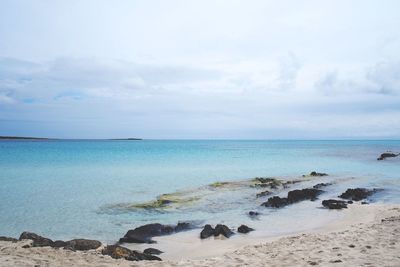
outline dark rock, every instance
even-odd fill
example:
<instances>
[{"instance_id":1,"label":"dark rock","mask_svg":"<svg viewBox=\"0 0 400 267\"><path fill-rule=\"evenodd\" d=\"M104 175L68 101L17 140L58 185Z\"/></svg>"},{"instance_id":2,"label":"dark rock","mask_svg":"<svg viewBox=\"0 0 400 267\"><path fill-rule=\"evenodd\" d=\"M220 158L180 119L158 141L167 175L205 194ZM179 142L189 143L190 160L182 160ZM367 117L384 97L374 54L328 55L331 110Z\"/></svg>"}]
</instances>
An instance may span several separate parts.
<instances>
[{"instance_id":1,"label":"dark rock","mask_svg":"<svg viewBox=\"0 0 400 267\"><path fill-rule=\"evenodd\" d=\"M82 251L84 251L98 248L102 245L100 241L95 240L83 239L72 239L74 240L67 241L65 246L63 247L66 249Z\"/></svg>"},{"instance_id":2,"label":"dark rock","mask_svg":"<svg viewBox=\"0 0 400 267\"><path fill-rule=\"evenodd\" d=\"M154 243L156 242L152 240L152 237L165 235L172 234L175 230L175 228L171 226L159 224L160 223L156 223L152 224L149 224L141 226L127 232L124 237L119 240L119 242L124 243L122 242L131 243Z\"/></svg>"},{"instance_id":3,"label":"dark rock","mask_svg":"<svg viewBox=\"0 0 400 267\"><path fill-rule=\"evenodd\" d=\"M364 201L362 201L361 204L363 205L370 204L368 202Z\"/></svg>"},{"instance_id":4,"label":"dark rock","mask_svg":"<svg viewBox=\"0 0 400 267\"><path fill-rule=\"evenodd\" d=\"M320 189L320 188L332 185L332 183L321 183L314 185L313 188L316 189Z\"/></svg>"},{"instance_id":5,"label":"dark rock","mask_svg":"<svg viewBox=\"0 0 400 267\"><path fill-rule=\"evenodd\" d=\"M313 188L307 188L305 189L289 191L288 193L288 197L287 198L290 203L294 203L299 202L305 200L316 200L318 195L320 195L324 191Z\"/></svg>"},{"instance_id":6,"label":"dark rock","mask_svg":"<svg viewBox=\"0 0 400 267\"><path fill-rule=\"evenodd\" d=\"M337 200L329 199L331 200L326 200L322 201L322 205L327 208L330 209L340 209L347 208L347 203L345 201Z\"/></svg>"},{"instance_id":7,"label":"dark rock","mask_svg":"<svg viewBox=\"0 0 400 267\"><path fill-rule=\"evenodd\" d=\"M179 232L189 230L194 228L194 227L191 223L187 222L179 222L175 227L175 229L174 227L175 232Z\"/></svg>"},{"instance_id":8,"label":"dark rock","mask_svg":"<svg viewBox=\"0 0 400 267\"><path fill-rule=\"evenodd\" d=\"M160 261L162 260L158 257L153 255L143 253L136 251L131 251L131 254L127 257L124 259L131 261L151 260L155 260Z\"/></svg>"},{"instance_id":9,"label":"dark rock","mask_svg":"<svg viewBox=\"0 0 400 267\"><path fill-rule=\"evenodd\" d=\"M250 232L250 231L254 231L254 229L249 227L245 225L240 225L242 226L238 227L238 232L241 233L245 233L243 234Z\"/></svg>"},{"instance_id":10,"label":"dark rock","mask_svg":"<svg viewBox=\"0 0 400 267\"><path fill-rule=\"evenodd\" d=\"M267 190L262 192L261 192L256 195L257 198L266 196L271 194L273 193Z\"/></svg>"},{"instance_id":11,"label":"dark rock","mask_svg":"<svg viewBox=\"0 0 400 267\"><path fill-rule=\"evenodd\" d=\"M28 232L24 232L20 235L19 240L21 240L28 239L33 240L32 246L35 247L41 247L48 246L52 246L54 242L51 239L43 237L34 233Z\"/></svg>"},{"instance_id":12,"label":"dark rock","mask_svg":"<svg viewBox=\"0 0 400 267\"><path fill-rule=\"evenodd\" d=\"M352 244L349 245L350 248L354 248L356 246Z\"/></svg>"},{"instance_id":13,"label":"dark rock","mask_svg":"<svg viewBox=\"0 0 400 267\"><path fill-rule=\"evenodd\" d=\"M348 189L343 193L339 196L340 198L347 199L355 201L359 201L364 199L372 195L378 191L377 189L372 189L372 190L364 188L356 188L354 189Z\"/></svg>"},{"instance_id":14,"label":"dark rock","mask_svg":"<svg viewBox=\"0 0 400 267\"><path fill-rule=\"evenodd\" d=\"M1 236L0 237L0 241L3 241L16 242L19 240L11 237Z\"/></svg>"},{"instance_id":15,"label":"dark rock","mask_svg":"<svg viewBox=\"0 0 400 267\"><path fill-rule=\"evenodd\" d=\"M224 236L227 238L228 238L234 234L226 225L217 224L214 230L214 236L218 236L222 234Z\"/></svg>"},{"instance_id":16,"label":"dark rock","mask_svg":"<svg viewBox=\"0 0 400 267\"><path fill-rule=\"evenodd\" d=\"M214 229L211 225L207 224L206 224L200 234L200 238L203 239L207 238L214 235L215 230Z\"/></svg>"},{"instance_id":17,"label":"dark rock","mask_svg":"<svg viewBox=\"0 0 400 267\"><path fill-rule=\"evenodd\" d=\"M148 248L144 250L143 253L153 255L159 255L163 253L164 252L157 249L153 248Z\"/></svg>"},{"instance_id":18,"label":"dark rock","mask_svg":"<svg viewBox=\"0 0 400 267\"><path fill-rule=\"evenodd\" d=\"M260 213L255 211L249 211L248 215L251 217L255 217L259 215L260 215Z\"/></svg>"},{"instance_id":19,"label":"dark rock","mask_svg":"<svg viewBox=\"0 0 400 267\"><path fill-rule=\"evenodd\" d=\"M307 189L295 190L289 191L288 194L287 198L282 198L277 196L271 197L270 197L267 202L262 203L261 205L267 207L280 208L285 206L291 204L305 200L312 200L312 201L316 200L318 195L319 195L324 192L323 191L318 189L312 188L305 188Z\"/></svg>"},{"instance_id":20,"label":"dark rock","mask_svg":"<svg viewBox=\"0 0 400 267\"><path fill-rule=\"evenodd\" d=\"M157 257L150 254L142 253L137 251L133 251L127 248L117 245L109 245L103 249L102 252L103 255L108 255L115 259L119 259L121 258L132 261L149 260L156 260L161 261L161 259Z\"/></svg>"},{"instance_id":21,"label":"dark rock","mask_svg":"<svg viewBox=\"0 0 400 267\"><path fill-rule=\"evenodd\" d=\"M315 171L313 171L308 175L313 176L328 176L328 174L326 173L319 173Z\"/></svg>"},{"instance_id":22,"label":"dark rock","mask_svg":"<svg viewBox=\"0 0 400 267\"><path fill-rule=\"evenodd\" d=\"M59 248L67 246L67 242L60 240L56 240L55 242L54 240L52 247L57 248Z\"/></svg>"},{"instance_id":23,"label":"dark rock","mask_svg":"<svg viewBox=\"0 0 400 267\"><path fill-rule=\"evenodd\" d=\"M261 204L262 206L276 208L280 208L285 206L289 204L288 200L287 198L283 198L276 196L272 197L270 197L267 201Z\"/></svg>"},{"instance_id":24,"label":"dark rock","mask_svg":"<svg viewBox=\"0 0 400 267\"><path fill-rule=\"evenodd\" d=\"M350 200L346 202L349 204L353 204L353 201Z\"/></svg>"},{"instance_id":25,"label":"dark rock","mask_svg":"<svg viewBox=\"0 0 400 267\"><path fill-rule=\"evenodd\" d=\"M29 244L25 244L27 245L23 245L22 248L30 248L32 246Z\"/></svg>"},{"instance_id":26,"label":"dark rock","mask_svg":"<svg viewBox=\"0 0 400 267\"><path fill-rule=\"evenodd\" d=\"M102 254L104 255L108 255L115 259L125 258L129 256L131 254L131 250L127 248L117 245L108 245L102 250Z\"/></svg>"},{"instance_id":27,"label":"dark rock","mask_svg":"<svg viewBox=\"0 0 400 267\"><path fill-rule=\"evenodd\" d=\"M384 153L383 153L380 155L381 156L376 159L379 160L383 160L387 158L396 157L400 155L400 154L396 154L391 152L386 152Z\"/></svg>"}]
</instances>

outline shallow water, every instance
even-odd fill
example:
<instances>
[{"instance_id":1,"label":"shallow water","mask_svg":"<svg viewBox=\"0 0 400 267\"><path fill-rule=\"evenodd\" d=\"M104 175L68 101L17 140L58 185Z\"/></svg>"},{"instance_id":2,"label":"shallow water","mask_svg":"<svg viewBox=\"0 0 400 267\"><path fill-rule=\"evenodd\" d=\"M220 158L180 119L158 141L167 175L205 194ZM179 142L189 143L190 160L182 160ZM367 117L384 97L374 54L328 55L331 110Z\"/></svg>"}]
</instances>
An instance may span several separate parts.
<instances>
[{"instance_id":1,"label":"shallow water","mask_svg":"<svg viewBox=\"0 0 400 267\"><path fill-rule=\"evenodd\" d=\"M225 223L233 227L243 223L255 226L268 225L268 234L288 233L303 229L336 217L338 214L320 208L320 201L307 201L279 210L270 210L259 206L263 199L256 199L255 194L263 189L251 188L237 190L211 189L207 185L219 181L240 181L258 176L296 179L311 171L328 172L330 176L298 184L294 188L303 188L322 181L334 181L335 185L328 187L322 199L337 195L349 187L358 186L386 188L371 200L400 204L400 157L384 161L376 161L378 155L387 150L400 151L400 141L189 141L162 141L146 140L142 141L0 141L0 235L17 236L23 231L28 230L56 239L66 239L80 237L92 238L104 241L115 241L129 229L150 222L175 223L180 220L194 220L203 223ZM154 200L163 193L196 194L200 199L182 206L166 209L120 209L111 207L141 203ZM252 220L245 215L250 210L257 210L263 213L259 220ZM285 196L287 191L277 192Z\"/></svg>"}]
</instances>

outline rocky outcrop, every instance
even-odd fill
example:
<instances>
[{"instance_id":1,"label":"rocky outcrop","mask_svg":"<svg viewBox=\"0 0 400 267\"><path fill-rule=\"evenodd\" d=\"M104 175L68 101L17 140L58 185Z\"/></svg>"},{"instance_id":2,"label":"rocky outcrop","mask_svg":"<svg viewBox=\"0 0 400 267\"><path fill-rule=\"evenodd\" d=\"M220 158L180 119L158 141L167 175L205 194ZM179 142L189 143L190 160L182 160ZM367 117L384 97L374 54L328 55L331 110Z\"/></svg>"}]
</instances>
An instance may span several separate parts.
<instances>
[{"instance_id":1,"label":"rocky outcrop","mask_svg":"<svg viewBox=\"0 0 400 267\"><path fill-rule=\"evenodd\" d=\"M3 241L16 242L19 240L11 237L1 236L0 237L0 241Z\"/></svg>"},{"instance_id":2,"label":"rocky outcrop","mask_svg":"<svg viewBox=\"0 0 400 267\"><path fill-rule=\"evenodd\" d=\"M378 160L383 160L387 158L390 158L399 156L400 154L396 154L392 152L384 152L386 153L382 153L377 159Z\"/></svg>"},{"instance_id":3,"label":"rocky outcrop","mask_svg":"<svg viewBox=\"0 0 400 267\"><path fill-rule=\"evenodd\" d=\"M343 193L339 196L340 198L347 199L355 201L359 201L365 199L380 190L376 189L372 189L360 188L356 188L354 189L348 189Z\"/></svg>"},{"instance_id":4,"label":"rocky outcrop","mask_svg":"<svg viewBox=\"0 0 400 267\"><path fill-rule=\"evenodd\" d=\"M84 251L98 248L102 245L100 241L95 240L83 239L74 239L69 241L65 241L59 240L54 241L48 238L43 237L34 233L28 232L24 232L20 235L19 240L24 240L28 239L33 241L32 244L33 247L43 247L48 246L56 248L63 248L73 250L77 250Z\"/></svg>"},{"instance_id":5,"label":"rocky outcrop","mask_svg":"<svg viewBox=\"0 0 400 267\"><path fill-rule=\"evenodd\" d=\"M238 232L241 233L245 234L250 232L253 231L254 231L254 229L249 227L245 225L242 225L238 227Z\"/></svg>"},{"instance_id":6,"label":"rocky outcrop","mask_svg":"<svg viewBox=\"0 0 400 267\"><path fill-rule=\"evenodd\" d=\"M218 223L214 229L211 225L208 224L204 226L204 227L200 234L200 238L203 239L213 236L217 236L222 235L228 238L234 234L226 225L219 224Z\"/></svg>"},{"instance_id":7,"label":"rocky outcrop","mask_svg":"<svg viewBox=\"0 0 400 267\"><path fill-rule=\"evenodd\" d=\"M326 208L331 209L342 209L347 208L347 203L346 201L330 199L328 200L326 200L322 201L322 205Z\"/></svg>"},{"instance_id":8,"label":"rocky outcrop","mask_svg":"<svg viewBox=\"0 0 400 267\"><path fill-rule=\"evenodd\" d=\"M51 239L43 237L34 233L28 232L24 232L20 235L19 239L20 241L26 239L32 240L32 246L35 247L53 246L54 242Z\"/></svg>"},{"instance_id":9,"label":"rocky outcrop","mask_svg":"<svg viewBox=\"0 0 400 267\"><path fill-rule=\"evenodd\" d=\"M175 226L168 225L164 225L157 223L149 224L141 226L127 232L124 237L120 238L119 243L156 243L152 239L152 237L167 235L177 232L192 229L194 226L189 223L185 222L183 223L179 223Z\"/></svg>"},{"instance_id":10,"label":"rocky outcrop","mask_svg":"<svg viewBox=\"0 0 400 267\"><path fill-rule=\"evenodd\" d=\"M266 207L280 208L290 204L296 203L305 200L311 200L313 201L317 199L318 195L319 195L324 192L323 191L318 189L312 188L308 188L304 189L298 190L293 190L288 192L288 196L285 198L283 198L276 196L269 198L268 201L264 202L262 205Z\"/></svg>"},{"instance_id":11,"label":"rocky outcrop","mask_svg":"<svg viewBox=\"0 0 400 267\"><path fill-rule=\"evenodd\" d=\"M159 255L163 253L164 253L164 252L154 248L148 248L144 250L143 253L153 255Z\"/></svg>"},{"instance_id":12,"label":"rocky outcrop","mask_svg":"<svg viewBox=\"0 0 400 267\"><path fill-rule=\"evenodd\" d=\"M84 251L98 248L102 245L100 241L95 240L83 239L72 239L74 240L67 241L64 247L66 249L68 249L76 251L76 250L80 251Z\"/></svg>"},{"instance_id":13,"label":"rocky outcrop","mask_svg":"<svg viewBox=\"0 0 400 267\"><path fill-rule=\"evenodd\" d=\"M117 245L109 245L103 249L102 252L103 255L108 255L115 259L120 259L122 258L131 261L152 260L162 261L159 257L153 255L132 250L128 249L128 248Z\"/></svg>"}]
</instances>

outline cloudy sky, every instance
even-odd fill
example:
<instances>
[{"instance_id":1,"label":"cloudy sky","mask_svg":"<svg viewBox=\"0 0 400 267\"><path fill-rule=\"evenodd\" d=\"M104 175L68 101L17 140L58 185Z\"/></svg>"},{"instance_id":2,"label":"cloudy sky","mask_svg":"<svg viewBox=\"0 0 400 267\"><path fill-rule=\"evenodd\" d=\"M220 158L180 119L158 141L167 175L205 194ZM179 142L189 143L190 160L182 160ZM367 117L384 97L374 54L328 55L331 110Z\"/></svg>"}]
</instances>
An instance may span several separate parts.
<instances>
[{"instance_id":1,"label":"cloudy sky","mask_svg":"<svg viewBox=\"0 0 400 267\"><path fill-rule=\"evenodd\" d=\"M207 0L195 1L131 0L108 1L92 0L38 1L0 0L0 135L39 136L69 138L103 138L126 137L161 138L248 138L267 139L400 138L400 1L352 1L346 0L325 1Z\"/></svg>"}]
</instances>

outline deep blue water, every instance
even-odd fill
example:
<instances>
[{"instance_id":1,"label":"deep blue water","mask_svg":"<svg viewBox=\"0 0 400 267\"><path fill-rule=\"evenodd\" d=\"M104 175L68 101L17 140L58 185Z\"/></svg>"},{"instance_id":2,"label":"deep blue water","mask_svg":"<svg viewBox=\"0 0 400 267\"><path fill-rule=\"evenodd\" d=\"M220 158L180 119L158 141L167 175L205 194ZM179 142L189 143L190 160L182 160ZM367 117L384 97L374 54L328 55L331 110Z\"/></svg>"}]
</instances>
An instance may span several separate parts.
<instances>
[{"instance_id":1,"label":"deep blue water","mask_svg":"<svg viewBox=\"0 0 400 267\"><path fill-rule=\"evenodd\" d=\"M396 203L400 203L400 157L384 161L376 161L378 155L387 150L400 151L400 141L217 141L193 140L177 141L146 140L142 141L0 141L0 235L18 236L24 229L57 239L65 239L77 237L93 238L106 241L116 240L132 227L150 222L175 223L179 220L200 220L204 222L233 224L241 222L253 223L244 214L251 209L259 209L259 203L248 195L247 191L224 191L222 195L206 193L205 199L190 208L157 211L141 210L124 211L107 208L116 204L139 203L154 200L158 195L180 191L202 193L203 187L217 181L233 181L262 176L275 176L289 178L297 178L314 170L331 174L327 179L340 181L327 192L332 196L351 186L377 187L387 189L376 196L373 200ZM268 213L263 220L277 226L270 231L282 232L291 231L284 222L293 207L289 207L281 211ZM309 216L325 216L327 211L319 209L309 209L313 204L298 204L299 225Z\"/></svg>"}]
</instances>

